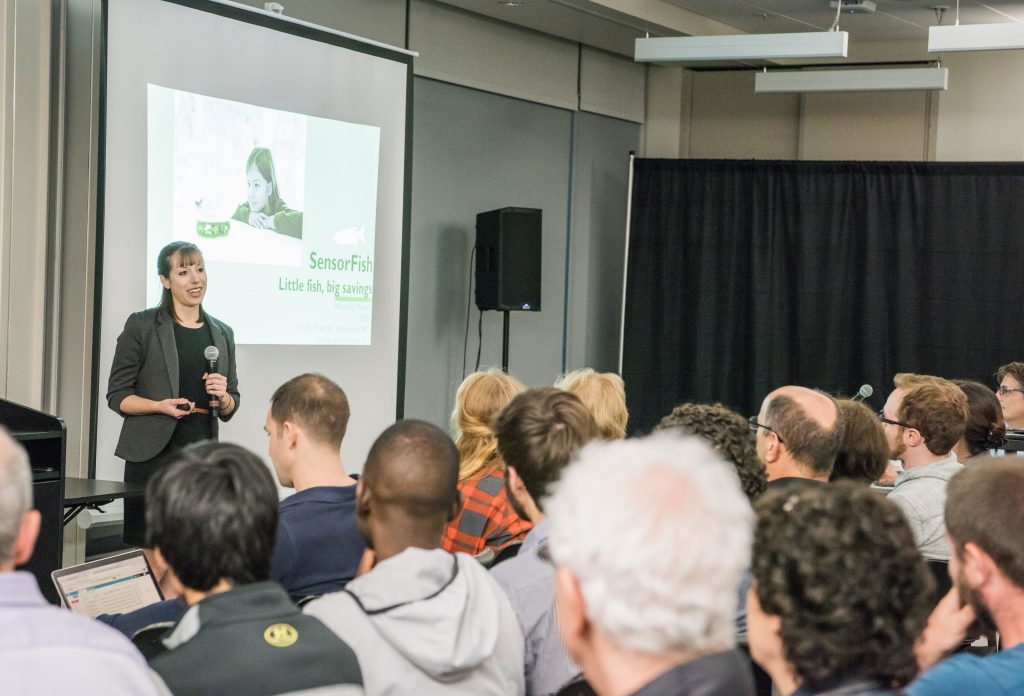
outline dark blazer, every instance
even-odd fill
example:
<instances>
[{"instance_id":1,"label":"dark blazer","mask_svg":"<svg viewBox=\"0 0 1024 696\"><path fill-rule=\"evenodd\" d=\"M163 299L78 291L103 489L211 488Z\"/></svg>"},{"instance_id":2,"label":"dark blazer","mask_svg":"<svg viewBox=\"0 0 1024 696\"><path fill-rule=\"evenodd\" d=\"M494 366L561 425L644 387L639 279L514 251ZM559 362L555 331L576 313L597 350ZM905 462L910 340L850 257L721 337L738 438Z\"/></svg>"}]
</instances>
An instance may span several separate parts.
<instances>
[{"instance_id":1,"label":"dark blazer","mask_svg":"<svg viewBox=\"0 0 1024 696\"><path fill-rule=\"evenodd\" d=\"M156 401L179 396L179 373L174 331L174 320L156 307L130 315L117 342L108 384L107 401L109 408L125 417L114 455L130 462L148 461L161 452L170 440L178 420L165 414L125 415L118 408L125 397L135 395ZM214 343L220 353L216 370L227 377L227 391L236 403L230 414L220 416L220 420L227 422L236 413L240 403L237 380L233 331L229 326L204 313L204 319L210 328ZM218 433L218 424L215 419L212 424L214 439Z\"/></svg>"}]
</instances>

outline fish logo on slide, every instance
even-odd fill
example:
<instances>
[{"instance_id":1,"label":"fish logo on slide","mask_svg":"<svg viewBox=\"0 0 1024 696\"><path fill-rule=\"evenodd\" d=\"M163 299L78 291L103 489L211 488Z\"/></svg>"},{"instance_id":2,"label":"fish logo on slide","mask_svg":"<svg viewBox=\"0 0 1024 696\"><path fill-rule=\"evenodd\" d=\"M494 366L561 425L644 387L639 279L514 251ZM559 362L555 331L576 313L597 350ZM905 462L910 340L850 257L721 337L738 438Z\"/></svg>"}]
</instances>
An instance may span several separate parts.
<instances>
[{"instance_id":1,"label":"fish logo on slide","mask_svg":"<svg viewBox=\"0 0 1024 696\"><path fill-rule=\"evenodd\" d=\"M366 243L365 226L361 225L343 229L336 232L333 238L335 243L341 246L353 246Z\"/></svg>"}]
</instances>

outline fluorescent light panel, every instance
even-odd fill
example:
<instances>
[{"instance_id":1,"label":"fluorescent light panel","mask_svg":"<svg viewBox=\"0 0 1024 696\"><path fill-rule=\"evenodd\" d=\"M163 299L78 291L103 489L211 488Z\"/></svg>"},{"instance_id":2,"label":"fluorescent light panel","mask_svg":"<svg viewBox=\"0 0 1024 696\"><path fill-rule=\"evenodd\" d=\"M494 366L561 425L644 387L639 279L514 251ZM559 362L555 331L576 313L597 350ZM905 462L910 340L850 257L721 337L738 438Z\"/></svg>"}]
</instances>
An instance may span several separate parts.
<instances>
[{"instance_id":1,"label":"fluorescent light panel","mask_svg":"<svg viewBox=\"0 0 1024 696\"><path fill-rule=\"evenodd\" d=\"M757 73L755 79L755 93L815 92L872 91L922 90L946 90L948 83L948 68L903 68L899 69L832 70L816 70Z\"/></svg>"},{"instance_id":2,"label":"fluorescent light panel","mask_svg":"<svg viewBox=\"0 0 1024 696\"><path fill-rule=\"evenodd\" d=\"M929 28L928 52L1005 50L1024 48L1024 24L1012 22L1007 23L948 26L934 26Z\"/></svg>"},{"instance_id":3,"label":"fluorescent light panel","mask_svg":"<svg viewBox=\"0 0 1024 696\"><path fill-rule=\"evenodd\" d=\"M796 58L846 57L848 46L848 32L802 32L800 33L678 37L638 38L635 44L635 62L699 61Z\"/></svg>"}]
</instances>

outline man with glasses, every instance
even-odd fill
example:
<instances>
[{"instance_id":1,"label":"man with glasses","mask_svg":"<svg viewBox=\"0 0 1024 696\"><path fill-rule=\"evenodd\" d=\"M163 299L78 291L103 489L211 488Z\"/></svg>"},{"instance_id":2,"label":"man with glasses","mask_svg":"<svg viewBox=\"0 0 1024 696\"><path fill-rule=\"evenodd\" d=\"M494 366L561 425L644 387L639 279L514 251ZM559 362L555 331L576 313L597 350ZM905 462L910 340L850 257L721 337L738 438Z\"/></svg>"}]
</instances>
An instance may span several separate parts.
<instances>
[{"instance_id":1,"label":"man with glasses","mask_svg":"<svg viewBox=\"0 0 1024 696\"><path fill-rule=\"evenodd\" d=\"M888 497L900 507L910 522L918 548L927 559L949 561L950 551L945 535L943 508L946 498L946 487L950 478L963 468L952 450L964 433L969 413L965 394L951 382L937 377L900 373L894 377L895 389L890 394L880 415L890 449L890 458L901 460L903 469Z\"/></svg>"},{"instance_id":2,"label":"man with glasses","mask_svg":"<svg viewBox=\"0 0 1024 696\"><path fill-rule=\"evenodd\" d=\"M1000 404L1005 422L1006 436L1006 442L1003 448L1008 452L1016 452L1024 455L1024 362L1012 362L1000 367L995 375L999 385L995 390L997 398Z\"/></svg>"},{"instance_id":3,"label":"man with glasses","mask_svg":"<svg viewBox=\"0 0 1024 696\"><path fill-rule=\"evenodd\" d=\"M1024 426L1024 362L1012 362L1000 367L995 375L1000 384L996 390L996 394L1001 406L1007 430L1021 430Z\"/></svg>"},{"instance_id":4,"label":"man with glasses","mask_svg":"<svg viewBox=\"0 0 1024 696\"><path fill-rule=\"evenodd\" d=\"M773 391L764 399L759 415L749 419L751 429L756 431L756 450L758 458L765 466L769 489L827 483L840 445L842 429L840 412L836 401L830 396L820 391L798 386L784 386Z\"/></svg>"}]
</instances>

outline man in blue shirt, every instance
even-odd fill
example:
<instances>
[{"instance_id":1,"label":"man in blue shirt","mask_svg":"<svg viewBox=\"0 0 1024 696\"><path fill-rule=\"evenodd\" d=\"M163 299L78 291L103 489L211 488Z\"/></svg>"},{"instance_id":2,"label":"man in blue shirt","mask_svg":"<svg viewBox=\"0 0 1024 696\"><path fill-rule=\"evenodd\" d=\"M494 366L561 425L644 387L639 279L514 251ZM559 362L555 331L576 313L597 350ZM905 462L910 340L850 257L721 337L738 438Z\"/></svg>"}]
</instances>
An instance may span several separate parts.
<instances>
[{"instance_id":1,"label":"man in blue shirt","mask_svg":"<svg viewBox=\"0 0 1024 696\"><path fill-rule=\"evenodd\" d=\"M350 415L347 398L342 388L321 374L304 374L290 380L278 388L272 397L265 425L269 440L269 455L281 485L295 488L296 493L281 502L277 539L271 566L271 577L282 585L294 599L340 591L355 575L366 544L357 527L355 511L356 480L348 475L341 461L340 449Z\"/></svg>"},{"instance_id":2,"label":"man in blue shirt","mask_svg":"<svg viewBox=\"0 0 1024 696\"><path fill-rule=\"evenodd\" d=\"M491 573L508 597L524 637L526 694L553 694L578 675L580 670L568 655L559 635L555 612L555 572L553 564L539 556L547 544L550 529L542 510L542 499L547 496L578 449L599 434L598 426L588 410L575 395L549 387L529 390L518 395L499 415L494 425L499 449L506 466L506 484L509 502L520 516L534 524L516 556L495 566Z\"/></svg>"},{"instance_id":3,"label":"man in blue shirt","mask_svg":"<svg viewBox=\"0 0 1024 696\"><path fill-rule=\"evenodd\" d=\"M1007 695L1024 693L1024 468L1015 456L966 468L949 482L945 510L945 522L952 552L948 570L955 586L933 612L917 650L923 673L905 692L911 696L931 696L968 694ZM999 630L1002 652L983 658L967 654L959 654L940 662L942 658L958 647L976 618Z\"/></svg>"}]
</instances>

